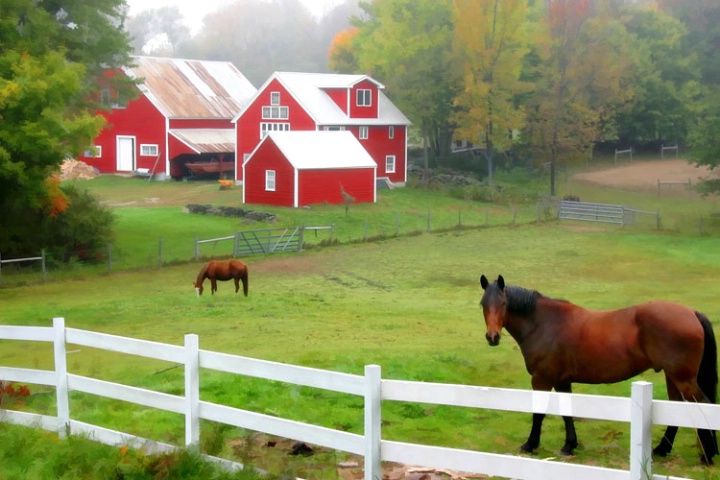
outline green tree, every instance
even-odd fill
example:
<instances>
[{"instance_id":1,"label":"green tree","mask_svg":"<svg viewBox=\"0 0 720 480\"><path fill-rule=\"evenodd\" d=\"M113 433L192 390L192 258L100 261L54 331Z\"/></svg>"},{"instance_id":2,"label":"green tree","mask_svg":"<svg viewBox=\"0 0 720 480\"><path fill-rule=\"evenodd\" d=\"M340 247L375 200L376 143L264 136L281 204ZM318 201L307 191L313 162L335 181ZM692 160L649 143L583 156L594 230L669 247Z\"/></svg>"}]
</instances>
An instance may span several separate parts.
<instances>
[{"instance_id":1,"label":"green tree","mask_svg":"<svg viewBox=\"0 0 720 480\"><path fill-rule=\"evenodd\" d=\"M453 21L451 0L376 0L371 3L360 3L365 13L362 18L356 18L354 22L359 31L352 39L352 46L359 71L369 73L385 85L389 96L420 130L427 149L431 148L439 156L448 152L453 132L451 117L454 99L459 89L460 79L452 64Z\"/></svg>"},{"instance_id":2,"label":"green tree","mask_svg":"<svg viewBox=\"0 0 720 480\"><path fill-rule=\"evenodd\" d=\"M462 73L462 89L454 101L458 109L453 117L457 126L455 136L485 145L484 154L488 163L488 183L493 184L493 158L495 150L505 151L511 148L515 131L523 128L525 124L524 107L516 102L519 94L529 92L530 86L521 77L524 57L529 53L529 10L527 0L454 0L454 19L455 26L454 51Z\"/></svg>"},{"instance_id":3,"label":"green tree","mask_svg":"<svg viewBox=\"0 0 720 480\"><path fill-rule=\"evenodd\" d=\"M536 44L537 51L536 94L528 107L528 127L525 132L526 139L530 144L537 161L547 162L550 167L550 195L555 195L556 167L588 158L594 142L603 139L605 127L614 116L617 106L633 96L627 65L627 36L623 26L612 14L610 0L551 0L546 3L546 12L540 24L546 35L538 37Z\"/></svg>"},{"instance_id":4,"label":"green tree","mask_svg":"<svg viewBox=\"0 0 720 480\"><path fill-rule=\"evenodd\" d=\"M103 124L102 118L94 113L97 104L92 101L97 79L106 68L129 63L130 46L123 26L125 7L124 0L69 0L61 2L37 2L33 0L16 0L0 4L0 208L4 213L0 218L0 251L6 254L7 241L14 245L21 240L11 219L20 217L9 212L38 211L47 203L49 194L45 180L55 171L67 156L76 154L85 149L99 132ZM118 77L115 84L125 96L129 95L131 82ZM34 251L37 246L26 246Z\"/></svg>"},{"instance_id":5,"label":"green tree","mask_svg":"<svg viewBox=\"0 0 720 480\"><path fill-rule=\"evenodd\" d=\"M690 148L690 161L699 166L707 166L715 170L720 164L720 88L715 88L706 98L706 104L691 127L688 141ZM720 179L707 179L698 184L698 189L707 194L720 192Z\"/></svg>"},{"instance_id":6,"label":"green tree","mask_svg":"<svg viewBox=\"0 0 720 480\"><path fill-rule=\"evenodd\" d=\"M687 47L687 31L682 22L655 8L631 6L624 10L625 23L631 38L629 53L632 63L633 86L635 94L632 100L617 113L617 136L623 144L632 144L655 142L685 142L691 119L696 115L702 88L700 70L697 65L697 55Z\"/></svg>"}]
</instances>

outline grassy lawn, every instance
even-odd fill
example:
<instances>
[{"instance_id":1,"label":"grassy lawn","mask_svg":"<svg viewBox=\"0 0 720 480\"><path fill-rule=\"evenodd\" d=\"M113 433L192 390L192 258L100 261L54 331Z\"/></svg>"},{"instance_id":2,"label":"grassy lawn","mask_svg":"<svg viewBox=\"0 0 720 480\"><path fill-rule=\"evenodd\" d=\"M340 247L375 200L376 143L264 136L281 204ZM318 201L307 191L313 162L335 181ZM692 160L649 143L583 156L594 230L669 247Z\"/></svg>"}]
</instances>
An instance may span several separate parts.
<instances>
[{"instance_id":1,"label":"grassy lawn","mask_svg":"<svg viewBox=\"0 0 720 480\"><path fill-rule=\"evenodd\" d=\"M167 246L172 238L192 239L198 230L209 235L247 226L234 219L191 216L181 211L184 203L240 204L237 190L220 191L215 184L156 184L134 179L101 178L96 191L114 205L140 198L175 198L155 201L152 206L117 206L119 225L118 251L127 258L128 266L109 274L78 266L72 274L54 273L46 285L23 277L23 287L12 286L5 276L0 291L0 324L49 326L53 317L65 317L67 326L181 345L184 333L198 333L202 349L359 374L367 364L380 364L385 378L529 389L529 378L516 345L508 335L497 349L486 346L478 280L482 273L493 279L500 272L508 282L595 309L616 308L653 299L676 300L706 313L718 329L717 277L720 261L716 238L681 229L626 228L573 223L536 223L536 205L518 205L523 221L511 227L513 206L480 203L450 197L440 192L401 189L383 192L377 205L353 205L346 216L343 206L321 206L310 209L261 209L278 214L278 224L334 224L342 244L295 253L243 258L250 267L250 296L235 295L230 283L219 283L217 295L196 297L191 284L201 265L191 260L191 246L183 261L157 266L157 233ZM529 432L529 415L436 406L385 402L383 439L515 454ZM201 399L355 432L362 432L362 402L349 396L207 372L201 384ZM175 444L183 443L183 419L177 415L78 394L71 396L73 418ZM183 391L182 370L167 364L82 348L68 356L70 372L171 393ZM629 450L629 426L580 419L577 426L581 446L570 461L626 469ZM654 473L693 478L717 478L713 471L699 466L693 431L681 430L671 457L654 461ZM51 368L52 350L46 345L1 341L2 365L32 368ZM211 425L203 426L203 449L237 461L239 439L247 439L248 433ZM401 236L354 243L370 220L392 232L398 214L415 222ZM564 438L561 419L548 418L538 458L555 458ZM55 407L52 393L36 387L25 408L51 414ZM575 392L628 396L631 382L601 386L575 385ZM665 398L663 376L650 372L641 377L655 383L655 398ZM715 208L694 197L695 206L675 200L675 212ZM572 186L587 201L600 201L604 192L581 186ZM428 208L441 226L446 221L447 230L425 234ZM654 205L649 197L623 192L628 204ZM463 220L477 217L476 228L455 229L460 211ZM497 212L498 221L484 226L487 211ZM129 268L142 257L151 268ZM293 466L299 477L310 467ZM254 460L271 464L270 454ZM148 195L127 192L140 187Z\"/></svg>"}]
</instances>

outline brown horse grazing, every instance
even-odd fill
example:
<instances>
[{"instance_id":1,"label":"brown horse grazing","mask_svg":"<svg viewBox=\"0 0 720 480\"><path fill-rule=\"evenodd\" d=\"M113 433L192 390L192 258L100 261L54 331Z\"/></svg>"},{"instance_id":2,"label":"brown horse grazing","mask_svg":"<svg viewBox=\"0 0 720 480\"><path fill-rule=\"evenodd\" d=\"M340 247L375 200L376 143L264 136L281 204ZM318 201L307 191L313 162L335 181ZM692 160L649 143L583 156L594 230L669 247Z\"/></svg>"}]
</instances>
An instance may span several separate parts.
<instances>
[{"instance_id":1,"label":"brown horse grazing","mask_svg":"<svg viewBox=\"0 0 720 480\"><path fill-rule=\"evenodd\" d=\"M656 301L616 310L604 311L590 311L566 301L548 298L537 292L514 286L507 286L501 275L491 284L483 274L480 281L484 293L480 302L487 327L486 338L490 346L498 346L503 327L516 340L523 355L533 390L571 392L571 383L601 384L624 381L647 370L664 371L669 400L716 403L718 376L716 343L711 324L703 314L676 303ZM711 465L718 450L715 430L698 430L701 447L701 461ZM535 413L529 438L521 447L522 452L533 452L539 445L544 414ZM571 455L578 444L572 417L563 417L566 431L565 443L560 454ZM669 426L653 453L665 457L671 450L678 427Z\"/></svg>"},{"instance_id":2,"label":"brown horse grazing","mask_svg":"<svg viewBox=\"0 0 720 480\"><path fill-rule=\"evenodd\" d=\"M204 265L197 277L194 285L198 290L199 296L204 292L203 283L206 278L210 279L211 285L211 291L213 295L217 290L217 280L224 281L233 279L235 284L235 292L239 292L239 281L242 279L244 296L248 296L248 267L244 262L235 259L227 261L210 261Z\"/></svg>"}]
</instances>

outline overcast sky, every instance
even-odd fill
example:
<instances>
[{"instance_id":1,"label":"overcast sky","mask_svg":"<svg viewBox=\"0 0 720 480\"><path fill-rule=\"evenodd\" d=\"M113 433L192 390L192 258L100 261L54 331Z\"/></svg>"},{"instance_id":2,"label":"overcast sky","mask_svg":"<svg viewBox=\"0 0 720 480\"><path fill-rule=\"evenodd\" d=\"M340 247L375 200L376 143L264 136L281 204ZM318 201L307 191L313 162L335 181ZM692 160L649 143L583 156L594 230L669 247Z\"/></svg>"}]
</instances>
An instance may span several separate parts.
<instances>
[{"instance_id":1,"label":"overcast sky","mask_svg":"<svg viewBox=\"0 0 720 480\"><path fill-rule=\"evenodd\" d=\"M222 6L229 3L233 3L233 0L126 0L130 8L129 15L135 15L146 10L156 9L166 6L177 6L184 17L193 34L197 32L202 24L203 18L209 13L216 11ZM341 0L301 0L314 15L319 17L334 5L341 3Z\"/></svg>"}]
</instances>

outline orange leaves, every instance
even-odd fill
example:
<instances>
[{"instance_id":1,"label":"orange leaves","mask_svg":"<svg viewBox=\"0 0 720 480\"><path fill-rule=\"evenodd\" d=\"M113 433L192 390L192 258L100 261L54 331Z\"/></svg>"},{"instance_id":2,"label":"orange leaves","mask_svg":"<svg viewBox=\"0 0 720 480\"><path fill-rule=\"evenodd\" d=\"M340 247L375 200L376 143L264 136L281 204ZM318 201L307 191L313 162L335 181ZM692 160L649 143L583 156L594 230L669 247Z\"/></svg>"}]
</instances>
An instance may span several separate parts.
<instances>
[{"instance_id":1,"label":"orange leaves","mask_svg":"<svg viewBox=\"0 0 720 480\"><path fill-rule=\"evenodd\" d=\"M0 381L0 407L5 403L6 399L14 400L18 407L23 405L21 399L30 396L30 389L25 385L21 385L17 386L13 383Z\"/></svg>"},{"instance_id":2,"label":"orange leaves","mask_svg":"<svg viewBox=\"0 0 720 480\"><path fill-rule=\"evenodd\" d=\"M49 215L52 218L57 218L57 215L66 211L69 205L67 198L59 188L60 180L56 177L51 177L46 180L46 185L48 193Z\"/></svg>"}]
</instances>

